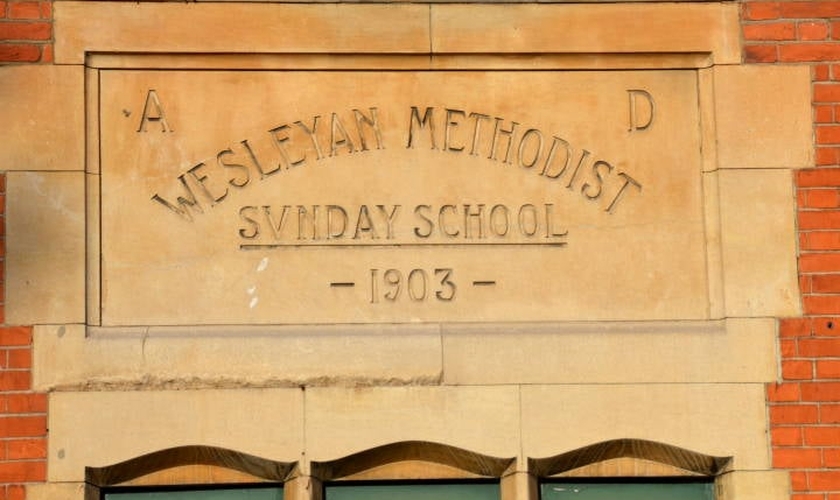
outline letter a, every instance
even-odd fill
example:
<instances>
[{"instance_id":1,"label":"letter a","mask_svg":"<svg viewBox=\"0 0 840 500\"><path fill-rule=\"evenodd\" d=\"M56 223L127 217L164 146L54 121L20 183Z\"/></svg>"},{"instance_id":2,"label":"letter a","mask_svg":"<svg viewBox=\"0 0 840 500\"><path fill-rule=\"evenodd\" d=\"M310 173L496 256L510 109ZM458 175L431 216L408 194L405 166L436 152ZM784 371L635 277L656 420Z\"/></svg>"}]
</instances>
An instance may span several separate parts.
<instances>
[{"instance_id":1,"label":"letter a","mask_svg":"<svg viewBox=\"0 0 840 500\"><path fill-rule=\"evenodd\" d=\"M143 111L139 127L137 132L146 132L146 126L147 122L156 122L160 123L163 132L174 132L168 124L162 107L159 99L154 89L150 89L147 94Z\"/></svg>"},{"instance_id":2,"label":"letter a","mask_svg":"<svg viewBox=\"0 0 840 500\"><path fill-rule=\"evenodd\" d=\"M629 132L647 130L654 121L655 109L655 103L653 97L648 91L639 89L628 89L629 103ZM646 101L646 104L641 104L639 100ZM643 108L647 108L646 112Z\"/></svg>"}]
</instances>

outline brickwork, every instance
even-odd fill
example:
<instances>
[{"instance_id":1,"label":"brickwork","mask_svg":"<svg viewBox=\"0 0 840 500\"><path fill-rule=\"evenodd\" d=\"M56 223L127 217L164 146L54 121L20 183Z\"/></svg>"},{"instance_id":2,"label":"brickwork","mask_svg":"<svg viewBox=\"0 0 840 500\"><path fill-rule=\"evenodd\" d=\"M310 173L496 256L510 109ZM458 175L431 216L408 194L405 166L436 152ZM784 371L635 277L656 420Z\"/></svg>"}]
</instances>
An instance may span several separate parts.
<instances>
[{"instance_id":1,"label":"brickwork","mask_svg":"<svg viewBox=\"0 0 840 500\"><path fill-rule=\"evenodd\" d=\"M52 1L16 0L0 0L0 64L11 63L29 63L38 62L47 63L52 62L53 33L52 12Z\"/></svg>"},{"instance_id":2,"label":"brickwork","mask_svg":"<svg viewBox=\"0 0 840 500\"><path fill-rule=\"evenodd\" d=\"M768 402L774 467L791 470L792 496L794 500L840 500L840 167L840 21L840 1L746 1L742 4L742 23L744 43L744 59L745 63L808 64L811 68L813 91L813 116L815 127L815 168L801 171L797 175L799 250L799 271L805 317L780 320L779 324L782 382L768 387Z\"/></svg>"}]
</instances>

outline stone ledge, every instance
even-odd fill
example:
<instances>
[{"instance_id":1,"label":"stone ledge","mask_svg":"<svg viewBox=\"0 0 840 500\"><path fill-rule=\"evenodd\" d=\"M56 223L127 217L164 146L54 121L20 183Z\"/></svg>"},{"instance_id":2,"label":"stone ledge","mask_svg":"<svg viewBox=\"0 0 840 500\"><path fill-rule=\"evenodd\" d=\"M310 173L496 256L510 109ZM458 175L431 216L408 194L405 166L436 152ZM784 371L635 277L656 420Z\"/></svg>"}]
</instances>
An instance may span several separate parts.
<instances>
[{"instance_id":1,"label":"stone ledge","mask_svg":"<svg viewBox=\"0 0 840 500\"><path fill-rule=\"evenodd\" d=\"M740 62L740 37L737 3L663 3L482 5L426 4L332 4L329 10L318 4L272 4L240 3L234 20L225 4L214 3L169 3L129 4L123 3L62 1L55 4L56 32L55 60L61 64L82 64L86 52L215 53L506 53L565 52L569 53L702 52L714 54L715 64ZM149 29L167 33L167 37L148 37Z\"/></svg>"},{"instance_id":2,"label":"stone ledge","mask_svg":"<svg viewBox=\"0 0 840 500\"><path fill-rule=\"evenodd\" d=\"M753 318L706 322L525 323L476 324L283 326L273 327L181 327L87 328L83 325L48 325L35 327L34 383L37 390L145 390L223 387L376 386L550 383L710 383L762 383L776 379L774 319Z\"/></svg>"}]
</instances>

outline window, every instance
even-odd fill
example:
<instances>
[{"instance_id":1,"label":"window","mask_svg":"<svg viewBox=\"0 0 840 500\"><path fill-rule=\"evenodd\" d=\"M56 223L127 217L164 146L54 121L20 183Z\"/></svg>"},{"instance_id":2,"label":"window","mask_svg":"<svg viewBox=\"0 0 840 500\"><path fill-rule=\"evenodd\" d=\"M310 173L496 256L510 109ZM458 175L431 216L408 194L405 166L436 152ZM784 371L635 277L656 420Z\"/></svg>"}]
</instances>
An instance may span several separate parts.
<instances>
[{"instance_id":1,"label":"window","mask_svg":"<svg viewBox=\"0 0 840 500\"><path fill-rule=\"evenodd\" d=\"M325 500L389 500L397 498L401 500L499 500L500 496L499 482L487 483L427 483L423 482L401 483L393 483L382 482L378 483L359 484L349 483L325 485Z\"/></svg>"},{"instance_id":2,"label":"window","mask_svg":"<svg viewBox=\"0 0 840 500\"><path fill-rule=\"evenodd\" d=\"M184 446L157 451L109 466L86 468L86 481L85 500L283 500L284 484L294 473L298 464L291 462L277 462L227 449L205 446Z\"/></svg>"},{"instance_id":3,"label":"window","mask_svg":"<svg viewBox=\"0 0 840 500\"><path fill-rule=\"evenodd\" d=\"M196 489L185 491L149 491L115 492L105 493L104 500L283 500L283 488L273 487L263 487Z\"/></svg>"},{"instance_id":4,"label":"window","mask_svg":"<svg viewBox=\"0 0 840 500\"><path fill-rule=\"evenodd\" d=\"M540 488L541 500L714 500L714 484L708 481L700 482L646 481L621 480L607 481L603 478L596 481L581 480L572 482L543 482Z\"/></svg>"}]
</instances>

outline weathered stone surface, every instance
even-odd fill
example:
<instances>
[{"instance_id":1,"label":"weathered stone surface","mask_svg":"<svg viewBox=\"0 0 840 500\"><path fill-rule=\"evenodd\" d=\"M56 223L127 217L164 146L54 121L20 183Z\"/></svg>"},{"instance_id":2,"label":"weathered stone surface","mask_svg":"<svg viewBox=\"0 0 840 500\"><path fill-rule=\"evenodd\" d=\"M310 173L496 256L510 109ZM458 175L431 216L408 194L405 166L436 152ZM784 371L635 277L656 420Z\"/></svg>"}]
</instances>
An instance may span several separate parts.
<instances>
[{"instance_id":1,"label":"weathered stone surface","mask_svg":"<svg viewBox=\"0 0 840 500\"><path fill-rule=\"evenodd\" d=\"M601 5L488 5L460 4L432 6L432 51L437 52L473 53L517 53L632 53L711 52L716 63L740 63L740 35L737 4L709 3L692 5L673 3L619 3Z\"/></svg>"},{"instance_id":2,"label":"weathered stone surface","mask_svg":"<svg viewBox=\"0 0 840 500\"><path fill-rule=\"evenodd\" d=\"M7 227L6 284L6 322L10 324L83 323L85 319L85 195L84 172L9 172L7 176L7 197L6 221Z\"/></svg>"},{"instance_id":3,"label":"weathered stone surface","mask_svg":"<svg viewBox=\"0 0 840 500\"><path fill-rule=\"evenodd\" d=\"M714 96L715 102L718 158L719 168L796 168L813 166L813 123L812 118L810 69L805 65L773 66L750 65L746 66L718 66L714 68Z\"/></svg>"},{"instance_id":4,"label":"weathered stone surface","mask_svg":"<svg viewBox=\"0 0 840 500\"><path fill-rule=\"evenodd\" d=\"M531 385L522 387L522 442L524 455L537 458L547 457L606 440L630 437L657 441L713 456L734 456L733 468L739 469L770 469L764 388L764 384L640 384L635 385Z\"/></svg>"},{"instance_id":5,"label":"weathered stone surface","mask_svg":"<svg viewBox=\"0 0 840 500\"><path fill-rule=\"evenodd\" d=\"M716 173L720 189L722 257L726 310L728 316L755 316L786 317L802 314L796 263L795 207L791 170L746 169L741 170L722 170Z\"/></svg>"},{"instance_id":6,"label":"weathered stone surface","mask_svg":"<svg viewBox=\"0 0 840 500\"><path fill-rule=\"evenodd\" d=\"M387 52L396 53L427 52L429 45L429 15L427 6L401 4L379 5L296 5L244 3L236 6L234 15L229 4L89 2L58 2L55 7L56 26L55 61L62 64L80 64L86 52L213 53L367 53ZM165 36L150 36L150 33L165 33Z\"/></svg>"},{"instance_id":7,"label":"weathered stone surface","mask_svg":"<svg viewBox=\"0 0 840 500\"><path fill-rule=\"evenodd\" d=\"M3 90L0 94L0 122L4 123L2 146L0 150L0 171L29 170L33 171L72 170L83 171L85 146L84 70L80 67L64 66L39 65L35 66L0 66L0 80Z\"/></svg>"},{"instance_id":8,"label":"weathered stone surface","mask_svg":"<svg viewBox=\"0 0 840 500\"><path fill-rule=\"evenodd\" d=\"M419 440L437 442L496 457L514 457L518 455L519 443L519 389L514 386L478 387L392 387L344 389L340 388L314 388L306 390L306 417L307 457L314 461L332 460L373 447L398 441Z\"/></svg>"},{"instance_id":9,"label":"weathered stone surface","mask_svg":"<svg viewBox=\"0 0 840 500\"><path fill-rule=\"evenodd\" d=\"M30 500L83 500L85 497L85 485L81 482L73 483L56 483L28 484L26 487L27 498Z\"/></svg>"},{"instance_id":10,"label":"weathered stone surface","mask_svg":"<svg viewBox=\"0 0 840 500\"><path fill-rule=\"evenodd\" d=\"M742 470L725 474L717 479L717 497L721 500L788 500L791 479L789 472L782 470L772 470L752 471Z\"/></svg>"},{"instance_id":11,"label":"weathered stone surface","mask_svg":"<svg viewBox=\"0 0 840 500\"><path fill-rule=\"evenodd\" d=\"M85 327L48 325L35 327L35 341L33 379L35 387L41 390L59 389L108 388L115 389L156 388L187 389L191 388L264 386L295 387L302 385L351 385L436 383L441 377L440 331L435 325L382 325L367 327L328 328L324 327L243 329L219 327L201 330L190 329L154 328L116 330L93 330L86 336Z\"/></svg>"},{"instance_id":12,"label":"weathered stone surface","mask_svg":"<svg viewBox=\"0 0 840 500\"><path fill-rule=\"evenodd\" d=\"M444 382L448 384L541 383L650 383L666 380L672 382L769 382L776 378L776 325L773 319L730 319L725 321L709 323L570 324L515 325L445 325L443 331Z\"/></svg>"},{"instance_id":13,"label":"weathered stone surface","mask_svg":"<svg viewBox=\"0 0 840 500\"><path fill-rule=\"evenodd\" d=\"M50 431L48 480L52 482L83 481L85 466L99 467L109 465L155 451L183 445L208 445L221 447L277 461L292 462L299 460L303 444L303 396L301 389L241 389L237 390L98 392L80 392L54 393L50 395L49 427Z\"/></svg>"},{"instance_id":14,"label":"weathered stone surface","mask_svg":"<svg viewBox=\"0 0 840 500\"><path fill-rule=\"evenodd\" d=\"M737 5L728 3L677 4L653 3L594 5L364 5L318 5L238 4L232 24L230 8L221 4L206 3L180 4L173 3L123 4L107 2L67 2L56 4L56 61L62 63L81 63L85 52L258 53L487 53L581 53L585 54L618 53L710 53L717 64L740 62L740 36ZM168 34L160 37L148 37L150 30Z\"/></svg>"}]
</instances>

